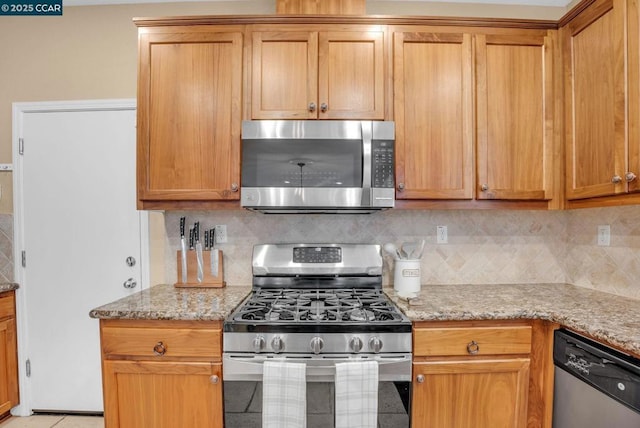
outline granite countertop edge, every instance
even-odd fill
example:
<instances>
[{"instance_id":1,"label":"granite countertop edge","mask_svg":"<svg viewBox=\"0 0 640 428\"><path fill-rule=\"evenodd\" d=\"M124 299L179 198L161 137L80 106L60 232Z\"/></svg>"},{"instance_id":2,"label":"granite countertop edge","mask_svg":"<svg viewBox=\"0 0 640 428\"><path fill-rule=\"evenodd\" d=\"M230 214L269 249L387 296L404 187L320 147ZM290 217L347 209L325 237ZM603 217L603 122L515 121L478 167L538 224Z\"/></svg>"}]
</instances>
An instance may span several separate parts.
<instances>
[{"instance_id":1,"label":"granite countertop edge","mask_svg":"<svg viewBox=\"0 0 640 428\"><path fill-rule=\"evenodd\" d=\"M7 282L5 283L0 283L0 293L11 291L15 291L15 290L19 289L19 284L11 282Z\"/></svg>"},{"instance_id":2,"label":"granite countertop edge","mask_svg":"<svg viewBox=\"0 0 640 428\"><path fill-rule=\"evenodd\" d=\"M423 285L419 294L409 299L398 295L393 288L384 286L383 290L411 321L454 321L536 319L553 322L607 343L624 351L640 357L640 300L623 297L569 284L483 284ZM213 321L223 321L251 293L251 286L229 286L222 288L179 288L166 284L160 284L91 310L90 317L101 319Z\"/></svg>"}]
</instances>

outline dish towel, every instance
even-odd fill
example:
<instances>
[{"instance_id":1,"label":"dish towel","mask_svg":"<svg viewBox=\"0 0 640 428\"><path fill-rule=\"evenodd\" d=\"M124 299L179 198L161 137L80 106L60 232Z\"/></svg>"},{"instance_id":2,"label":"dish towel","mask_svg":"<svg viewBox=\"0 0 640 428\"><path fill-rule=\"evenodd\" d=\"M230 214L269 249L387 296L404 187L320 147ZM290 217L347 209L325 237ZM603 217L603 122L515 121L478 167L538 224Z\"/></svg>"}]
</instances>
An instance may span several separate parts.
<instances>
[{"instance_id":1,"label":"dish towel","mask_svg":"<svg viewBox=\"0 0 640 428\"><path fill-rule=\"evenodd\" d=\"M263 365L263 393L262 428L306 428L306 365L302 363L293 363L281 361L266 361Z\"/></svg>"},{"instance_id":2,"label":"dish towel","mask_svg":"<svg viewBox=\"0 0 640 428\"><path fill-rule=\"evenodd\" d=\"M361 362L336 363L335 390L335 428L377 428L378 402L378 363L374 361L365 361Z\"/></svg>"}]
</instances>

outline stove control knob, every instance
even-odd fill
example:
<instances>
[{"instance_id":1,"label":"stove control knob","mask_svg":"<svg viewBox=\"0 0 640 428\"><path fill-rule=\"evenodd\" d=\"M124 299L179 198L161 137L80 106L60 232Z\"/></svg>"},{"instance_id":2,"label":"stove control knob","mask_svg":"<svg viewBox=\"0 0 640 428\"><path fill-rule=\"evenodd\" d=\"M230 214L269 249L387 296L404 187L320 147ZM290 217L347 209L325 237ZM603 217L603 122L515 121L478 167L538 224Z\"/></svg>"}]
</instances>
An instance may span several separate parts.
<instances>
[{"instance_id":1,"label":"stove control knob","mask_svg":"<svg viewBox=\"0 0 640 428\"><path fill-rule=\"evenodd\" d=\"M274 352L277 353L281 352L284 348L284 343L280 336L276 336L272 339L271 344L271 346Z\"/></svg>"},{"instance_id":2,"label":"stove control knob","mask_svg":"<svg viewBox=\"0 0 640 428\"><path fill-rule=\"evenodd\" d=\"M375 353L379 353L383 346L383 344L379 337L375 336L376 337L372 337L369 341L369 348Z\"/></svg>"},{"instance_id":3,"label":"stove control knob","mask_svg":"<svg viewBox=\"0 0 640 428\"><path fill-rule=\"evenodd\" d=\"M311 349L315 354L319 354L324 346L324 340L320 337L316 336L311 339L310 345Z\"/></svg>"},{"instance_id":4,"label":"stove control knob","mask_svg":"<svg viewBox=\"0 0 640 428\"><path fill-rule=\"evenodd\" d=\"M349 341L349 347L352 352L357 353L361 351L363 347L363 343L362 339L356 336L353 336Z\"/></svg>"},{"instance_id":5,"label":"stove control knob","mask_svg":"<svg viewBox=\"0 0 640 428\"><path fill-rule=\"evenodd\" d=\"M258 335L253 340L252 345L255 352L261 352L264 348L266 343L264 336Z\"/></svg>"}]
</instances>

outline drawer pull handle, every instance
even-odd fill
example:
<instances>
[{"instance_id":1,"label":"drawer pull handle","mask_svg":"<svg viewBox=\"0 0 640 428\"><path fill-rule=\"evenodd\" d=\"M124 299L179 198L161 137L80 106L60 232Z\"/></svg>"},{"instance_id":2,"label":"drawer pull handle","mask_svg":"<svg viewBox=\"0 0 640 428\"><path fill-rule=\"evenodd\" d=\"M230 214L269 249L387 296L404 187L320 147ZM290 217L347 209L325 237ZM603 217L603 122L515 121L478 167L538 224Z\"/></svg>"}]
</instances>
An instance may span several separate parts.
<instances>
[{"instance_id":1,"label":"drawer pull handle","mask_svg":"<svg viewBox=\"0 0 640 428\"><path fill-rule=\"evenodd\" d=\"M163 356L166 352L166 347L161 340L153 347L153 351L156 356Z\"/></svg>"},{"instance_id":2,"label":"drawer pull handle","mask_svg":"<svg viewBox=\"0 0 640 428\"><path fill-rule=\"evenodd\" d=\"M475 341L471 341L467 346L467 350L469 354L474 355L479 353L479 346L477 342Z\"/></svg>"},{"instance_id":3,"label":"drawer pull handle","mask_svg":"<svg viewBox=\"0 0 640 428\"><path fill-rule=\"evenodd\" d=\"M425 379L424 375L420 374L416 376L416 381L419 383L423 383Z\"/></svg>"},{"instance_id":4,"label":"drawer pull handle","mask_svg":"<svg viewBox=\"0 0 640 428\"><path fill-rule=\"evenodd\" d=\"M210 382L213 384L218 384L219 382L219 376L215 375L211 375L213 376L210 376Z\"/></svg>"}]
</instances>

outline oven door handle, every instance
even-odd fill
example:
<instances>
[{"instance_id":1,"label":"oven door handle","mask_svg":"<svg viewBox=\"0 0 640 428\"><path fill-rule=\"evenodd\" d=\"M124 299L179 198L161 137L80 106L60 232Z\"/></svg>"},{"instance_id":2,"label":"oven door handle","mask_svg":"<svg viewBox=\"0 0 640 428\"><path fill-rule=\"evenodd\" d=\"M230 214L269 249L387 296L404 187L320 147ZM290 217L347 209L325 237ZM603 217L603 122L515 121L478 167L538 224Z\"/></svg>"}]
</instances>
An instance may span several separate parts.
<instances>
[{"instance_id":1,"label":"oven door handle","mask_svg":"<svg viewBox=\"0 0 640 428\"><path fill-rule=\"evenodd\" d=\"M312 357L308 358L290 355L267 356L258 354L252 355L224 354L223 359L223 379L228 380L249 380L258 381L262 380L263 370L263 362L268 361L282 361L306 364L307 381L332 381L335 375L335 364L340 363L362 361L376 361L379 365L379 380L384 381L411 381L411 354L403 354L388 356L358 357L351 356L347 357L319 358Z\"/></svg>"}]
</instances>

